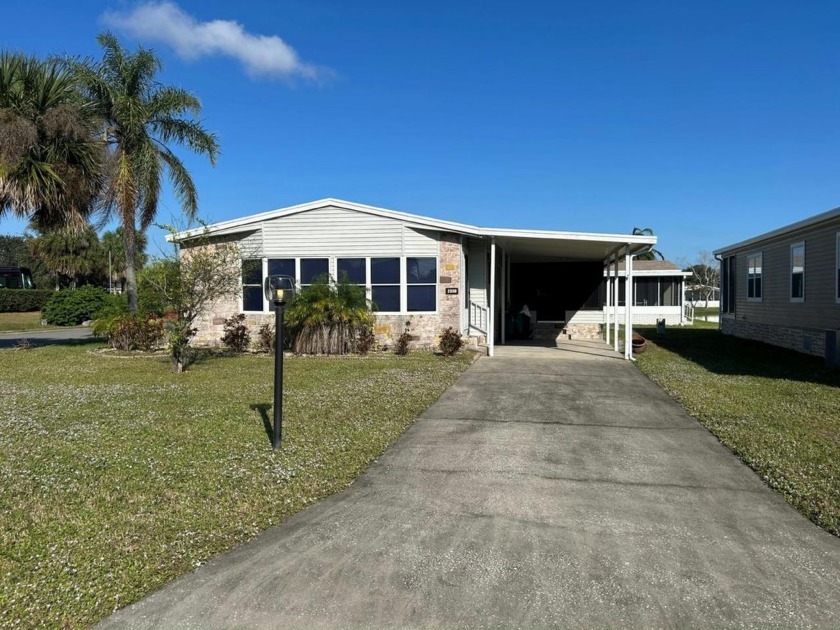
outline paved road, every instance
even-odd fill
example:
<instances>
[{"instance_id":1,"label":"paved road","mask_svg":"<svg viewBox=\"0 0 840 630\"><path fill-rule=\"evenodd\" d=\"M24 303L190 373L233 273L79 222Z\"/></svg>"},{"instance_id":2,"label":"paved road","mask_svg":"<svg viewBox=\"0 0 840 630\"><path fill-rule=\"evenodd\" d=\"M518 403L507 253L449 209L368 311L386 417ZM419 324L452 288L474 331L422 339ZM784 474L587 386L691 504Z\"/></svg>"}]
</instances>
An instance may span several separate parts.
<instances>
[{"instance_id":1,"label":"paved road","mask_svg":"<svg viewBox=\"0 0 840 630\"><path fill-rule=\"evenodd\" d=\"M840 542L801 517L633 366L580 344L563 351L500 350L496 359L478 361L357 483L108 619L101 628L544 628L840 628Z\"/></svg>"},{"instance_id":2,"label":"paved road","mask_svg":"<svg viewBox=\"0 0 840 630\"><path fill-rule=\"evenodd\" d=\"M68 328L37 330L21 332L7 333L0 333L0 348L16 346L23 339L28 339L33 345L45 345L65 343L75 341L92 339L93 337L90 327L73 327Z\"/></svg>"}]
</instances>

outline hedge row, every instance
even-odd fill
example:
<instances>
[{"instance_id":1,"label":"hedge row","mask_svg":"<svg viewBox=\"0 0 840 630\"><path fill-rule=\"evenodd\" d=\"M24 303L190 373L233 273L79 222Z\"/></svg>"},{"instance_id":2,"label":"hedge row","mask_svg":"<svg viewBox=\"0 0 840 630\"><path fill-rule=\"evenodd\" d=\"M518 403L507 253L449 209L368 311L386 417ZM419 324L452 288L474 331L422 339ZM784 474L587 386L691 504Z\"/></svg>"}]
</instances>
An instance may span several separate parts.
<instances>
[{"instance_id":1,"label":"hedge row","mask_svg":"<svg viewBox=\"0 0 840 630\"><path fill-rule=\"evenodd\" d=\"M48 300L55 292L49 289L0 289L0 312L19 312L40 311Z\"/></svg>"}]
</instances>

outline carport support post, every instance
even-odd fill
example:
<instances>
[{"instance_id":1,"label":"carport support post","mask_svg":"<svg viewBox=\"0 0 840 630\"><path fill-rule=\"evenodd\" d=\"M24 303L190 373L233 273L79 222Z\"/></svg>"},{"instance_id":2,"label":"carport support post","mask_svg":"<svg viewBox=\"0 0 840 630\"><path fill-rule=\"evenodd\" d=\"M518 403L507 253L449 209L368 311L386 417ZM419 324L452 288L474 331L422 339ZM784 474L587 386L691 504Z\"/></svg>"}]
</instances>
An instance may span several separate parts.
<instances>
[{"instance_id":1,"label":"carport support post","mask_svg":"<svg viewBox=\"0 0 840 630\"><path fill-rule=\"evenodd\" d=\"M625 263L626 273L625 296L625 359L632 360L632 315L633 287L632 258L630 244L628 244L625 251Z\"/></svg>"},{"instance_id":2,"label":"carport support post","mask_svg":"<svg viewBox=\"0 0 840 630\"><path fill-rule=\"evenodd\" d=\"M611 341L610 318L611 286L611 263L612 255L606 261L605 298L605 308L604 312L605 320L605 343L609 346Z\"/></svg>"},{"instance_id":3,"label":"carport support post","mask_svg":"<svg viewBox=\"0 0 840 630\"><path fill-rule=\"evenodd\" d=\"M618 308L620 291L619 272L619 254L617 250L614 256L614 274L615 272L613 289L614 295L613 305L614 311L614 348L615 352L619 352L619 332L620 328L619 321L619 312Z\"/></svg>"},{"instance_id":4,"label":"carport support post","mask_svg":"<svg viewBox=\"0 0 840 630\"><path fill-rule=\"evenodd\" d=\"M490 259L490 273L489 286L490 292L488 326L488 357L494 357L495 328L495 306L496 292L495 288L496 266L496 245L495 238L491 236Z\"/></svg>"},{"instance_id":5,"label":"carport support post","mask_svg":"<svg viewBox=\"0 0 840 630\"><path fill-rule=\"evenodd\" d=\"M501 344L504 345L506 340L505 324L506 322L506 308L507 302L506 298L507 290L507 285L509 281L506 264L507 255L504 249L502 249L501 254L501 319L501 329L500 333L501 337Z\"/></svg>"}]
</instances>

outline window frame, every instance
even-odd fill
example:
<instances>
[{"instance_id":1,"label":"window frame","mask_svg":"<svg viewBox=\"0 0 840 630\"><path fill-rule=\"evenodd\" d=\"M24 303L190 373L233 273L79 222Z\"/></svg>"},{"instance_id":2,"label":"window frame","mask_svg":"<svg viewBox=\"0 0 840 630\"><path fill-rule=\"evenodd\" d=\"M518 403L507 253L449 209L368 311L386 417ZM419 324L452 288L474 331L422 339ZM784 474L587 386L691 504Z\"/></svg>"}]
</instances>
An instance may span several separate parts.
<instances>
[{"instance_id":1,"label":"window frame","mask_svg":"<svg viewBox=\"0 0 840 630\"><path fill-rule=\"evenodd\" d=\"M789 250L790 254L789 263L789 278L790 282L789 289L790 303L804 303L806 296L805 286L806 278L806 243L804 240L791 244ZM794 254L794 249L802 247L802 281L801 285L802 291L802 295L798 297L793 296L794 278L794 268L793 264Z\"/></svg>"},{"instance_id":2,"label":"window frame","mask_svg":"<svg viewBox=\"0 0 840 630\"><path fill-rule=\"evenodd\" d=\"M728 256L724 256L721 260L720 280L721 284L720 291L720 308L721 316L731 318L735 317L736 311L736 291L737 287L736 278L736 274L737 266L735 253Z\"/></svg>"},{"instance_id":3,"label":"window frame","mask_svg":"<svg viewBox=\"0 0 840 630\"><path fill-rule=\"evenodd\" d=\"M763 302L763 290L764 286L763 277L763 249L746 253L746 275L747 279L746 286L746 298L748 302ZM751 266L751 260L757 257L759 262L758 266ZM752 280L753 296L750 295L750 284ZM759 286L759 291L755 291L755 286ZM756 273L755 268L761 270ZM758 285L756 285L756 280L758 280Z\"/></svg>"},{"instance_id":4,"label":"window frame","mask_svg":"<svg viewBox=\"0 0 840 630\"><path fill-rule=\"evenodd\" d=\"M401 307L404 305L404 313L413 315L416 314L437 314L439 311L439 304L440 300L439 293L439 256L427 256L416 255L402 257L403 274L401 284L405 299ZM408 276L408 259L430 259L434 261L434 275L433 282L415 282L409 283ZM433 287L433 291L435 307L434 310L409 310L408 296L410 287L429 287Z\"/></svg>"},{"instance_id":5,"label":"window frame","mask_svg":"<svg viewBox=\"0 0 840 630\"><path fill-rule=\"evenodd\" d=\"M836 244L835 253L835 303L840 305L840 232L835 233L835 246Z\"/></svg>"}]
</instances>

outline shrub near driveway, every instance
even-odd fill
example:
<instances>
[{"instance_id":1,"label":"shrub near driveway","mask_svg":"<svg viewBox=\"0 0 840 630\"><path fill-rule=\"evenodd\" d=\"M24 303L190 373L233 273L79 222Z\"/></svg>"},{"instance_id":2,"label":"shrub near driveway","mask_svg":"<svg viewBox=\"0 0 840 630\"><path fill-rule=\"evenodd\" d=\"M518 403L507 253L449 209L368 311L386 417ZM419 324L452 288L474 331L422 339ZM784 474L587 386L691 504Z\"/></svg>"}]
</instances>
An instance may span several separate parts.
<instances>
[{"instance_id":1,"label":"shrub near driveway","mask_svg":"<svg viewBox=\"0 0 840 630\"><path fill-rule=\"evenodd\" d=\"M840 537L840 372L827 370L820 359L758 343L722 335L717 330L668 329L666 337L658 338L653 330L642 331L652 344L637 360L638 367L670 394L790 503L815 523Z\"/></svg>"},{"instance_id":2,"label":"shrub near driveway","mask_svg":"<svg viewBox=\"0 0 840 630\"><path fill-rule=\"evenodd\" d=\"M82 627L135 600L312 503L347 486L470 364L469 354L446 359L423 352L404 357L289 358L286 362L284 441L280 452L272 451L260 409L270 422L273 360L269 357L251 355L200 360L186 374L171 375L167 358L135 358L92 353L91 345L71 347L50 346L27 351L0 350L0 384L5 398L0 410L0 628Z\"/></svg>"}]
</instances>

